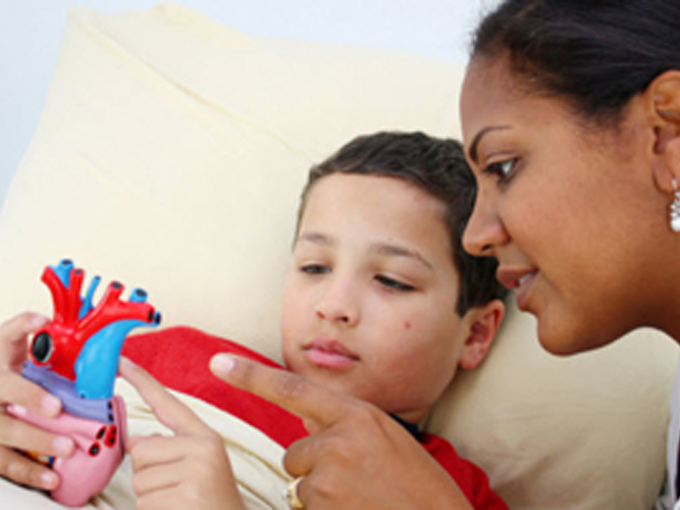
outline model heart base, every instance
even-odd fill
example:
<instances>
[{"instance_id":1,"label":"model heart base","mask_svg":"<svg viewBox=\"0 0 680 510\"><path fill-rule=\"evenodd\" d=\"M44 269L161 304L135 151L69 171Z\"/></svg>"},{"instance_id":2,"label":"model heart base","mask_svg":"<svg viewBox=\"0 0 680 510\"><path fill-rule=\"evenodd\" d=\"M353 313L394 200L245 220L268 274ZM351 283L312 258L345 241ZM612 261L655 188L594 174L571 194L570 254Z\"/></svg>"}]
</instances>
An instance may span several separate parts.
<instances>
[{"instance_id":1,"label":"model heart base","mask_svg":"<svg viewBox=\"0 0 680 510\"><path fill-rule=\"evenodd\" d=\"M87 503L90 498L100 493L105 487L121 462L125 453L125 443L127 434L125 404L120 396L113 396L110 400L113 421L102 422L78 417L64 411L57 418L49 419L27 410L19 415L8 408L9 413L20 419L50 432L71 438L75 444L75 449L72 455L67 458L43 457L31 452L23 452L52 468L59 475L60 481L58 487L49 494L54 500L67 506L81 506Z\"/></svg>"}]
</instances>

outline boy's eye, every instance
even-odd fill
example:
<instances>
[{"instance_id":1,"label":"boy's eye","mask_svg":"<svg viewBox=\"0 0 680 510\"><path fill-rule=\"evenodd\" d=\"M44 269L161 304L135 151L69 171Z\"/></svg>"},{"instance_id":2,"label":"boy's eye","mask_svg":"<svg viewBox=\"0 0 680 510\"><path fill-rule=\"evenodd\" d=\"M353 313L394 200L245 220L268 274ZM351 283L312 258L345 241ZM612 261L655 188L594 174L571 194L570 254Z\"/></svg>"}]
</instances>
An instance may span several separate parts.
<instances>
[{"instance_id":1,"label":"boy's eye","mask_svg":"<svg viewBox=\"0 0 680 510\"><path fill-rule=\"evenodd\" d=\"M300 271L303 273L312 275L323 274L330 272L330 268L326 266L319 264L308 264L300 267Z\"/></svg>"},{"instance_id":2,"label":"boy's eye","mask_svg":"<svg viewBox=\"0 0 680 510\"><path fill-rule=\"evenodd\" d=\"M378 275L374 278L383 286L393 290L404 291L412 291L415 289L412 285L405 284L392 278L382 275Z\"/></svg>"},{"instance_id":3,"label":"boy's eye","mask_svg":"<svg viewBox=\"0 0 680 510\"><path fill-rule=\"evenodd\" d=\"M493 163L484 168L484 173L496 176L499 183L507 183L514 175L517 162L517 158L506 160Z\"/></svg>"}]
</instances>

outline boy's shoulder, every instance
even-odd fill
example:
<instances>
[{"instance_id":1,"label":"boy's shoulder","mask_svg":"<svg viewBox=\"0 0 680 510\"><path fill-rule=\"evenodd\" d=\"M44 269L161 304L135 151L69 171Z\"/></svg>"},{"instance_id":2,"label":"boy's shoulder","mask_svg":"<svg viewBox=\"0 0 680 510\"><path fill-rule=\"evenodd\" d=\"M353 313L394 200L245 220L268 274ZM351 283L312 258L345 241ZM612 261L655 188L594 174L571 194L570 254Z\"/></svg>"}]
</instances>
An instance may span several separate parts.
<instances>
[{"instance_id":1,"label":"boy's shoulder","mask_svg":"<svg viewBox=\"0 0 680 510\"><path fill-rule=\"evenodd\" d=\"M420 434L420 441L423 446L451 476L457 483L463 492L476 509L495 510L508 510L507 506L497 494L490 487L488 476L479 466L459 455L451 443L436 435L425 432Z\"/></svg>"}]
</instances>

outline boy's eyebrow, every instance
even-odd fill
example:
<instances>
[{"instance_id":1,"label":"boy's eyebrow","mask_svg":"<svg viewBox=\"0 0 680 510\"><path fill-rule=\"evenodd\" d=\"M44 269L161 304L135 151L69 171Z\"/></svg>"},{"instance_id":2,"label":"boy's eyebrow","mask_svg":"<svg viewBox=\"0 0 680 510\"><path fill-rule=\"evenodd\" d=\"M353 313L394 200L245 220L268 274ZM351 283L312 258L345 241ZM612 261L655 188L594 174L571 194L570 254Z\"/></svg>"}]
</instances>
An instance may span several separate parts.
<instances>
[{"instance_id":1,"label":"boy's eyebrow","mask_svg":"<svg viewBox=\"0 0 680 510\"><path fill-rule=\"evenodd\" d=\"M302 232L295 240L295 244L301 241L304 241L316 244L323 245L332 245L333 243L332 239L328 236L324 234L316 232Z\"/></svg>"},{"instance_id":2,"label":"boy's eyebrow","mask_svg":"<svg viewBox=\"0 0 680 510\"><path fill-rule=\"evenodd\" d=\"M413 259L421 263L429 269L433 270L432 264L416 250L411 249L400 245L389 243L381 243L374 243L371 247L371 251L377 254L385 256L405 257ZM329 246L334 244L333 240L328 236L324 234L316 232L305 232L300 234L296 240L296 243L302 241L308 242L316 244Z\"/></svg>"},{"instance_id":3,"label":"boy's eyebrow","mask_svg":"<svg viewBox=\"0 0 680 510\"><path fill-rule=\"evenodd\" d=\"M413 259L421 263L431 270L433 269L432 264L416 250L411 249L403 246L387 243L376 243L371 250L381 255L384 255L400 257L405 257Z\"/></svg>"}]
</instances>

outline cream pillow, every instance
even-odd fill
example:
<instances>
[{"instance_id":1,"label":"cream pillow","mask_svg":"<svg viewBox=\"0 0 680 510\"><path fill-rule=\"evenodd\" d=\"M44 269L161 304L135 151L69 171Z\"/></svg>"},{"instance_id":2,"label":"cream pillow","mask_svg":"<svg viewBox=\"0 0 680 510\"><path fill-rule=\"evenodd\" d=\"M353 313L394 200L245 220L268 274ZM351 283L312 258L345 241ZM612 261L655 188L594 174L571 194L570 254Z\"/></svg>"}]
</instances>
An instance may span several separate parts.
<instances>
[{"instance_id":1,"label":"cream pillow","mask_svg":"<svg viewBox=\"0 0 680 510\"><path fill-rule=\"evenodd\" d=\"M440 136L458 136L457 96L463 69L459 64L384 50L258 38L236 32L179 5L161 5L150 11L103 15L82 7L72 12L40 125L8 192L0 220L0 318L28 309L51 312L49 292L38 280L43 267L68 256L89 273L147 289L152 303L163 313L165 326L185 324L244 343L278 359L278 300L289 256L298 197L309 167L358 134L384 130L422 130ZM520 316L509 320L490 358L480 370L462 375L433 414L429 427L452 439L457 449L486 469L495 488L516 508L649 508L663 476L668 389L676 355L670 341L631 341L572 360L557 360L539 350L531 317Z\"/></svg>"},{"instance_id":2,"label":"cream pillow","mask_svg":"<svg viewBox=\"0 0 680 510\"><path fill-rule=\"evenodd\" d=\"M247 343L271 356L278 356L278 294L288 263L298 197L309 167L358 134L385 129L424 130L442 135L456 133L458 84L463 70L459 65L392 52L254 38L221 26L182 6L164 4L152 10L106 16L85 8L73 10L39 127L8 192L0 224L0 264L4 289L0 301L2 316L29 308L50 309L49 295L37 280L44 265L71 256L79 266L148 290L155 305L163 312L165 325L188 324Z\"/></svg>"},{"instance_id":3,"label":"cream pillow","mask_svg":"<svg viewBox=\"0 0 680 510\"><path fill-rule=\"evenodd\" d=\"M430 430L450 439L461 455L472 458L487 472L495 488L513 510L560 509L651 509L657 497L664 478L667 424L669 419L670 388L677 359L677 345L659 332L647 329L635 331L612 346L569 358L554 357L542 349L535 337L536 322L532 315L518 312L512 304L490 356L479 369L459 374L426 423Z\"/></svg>"}]
</instances>

